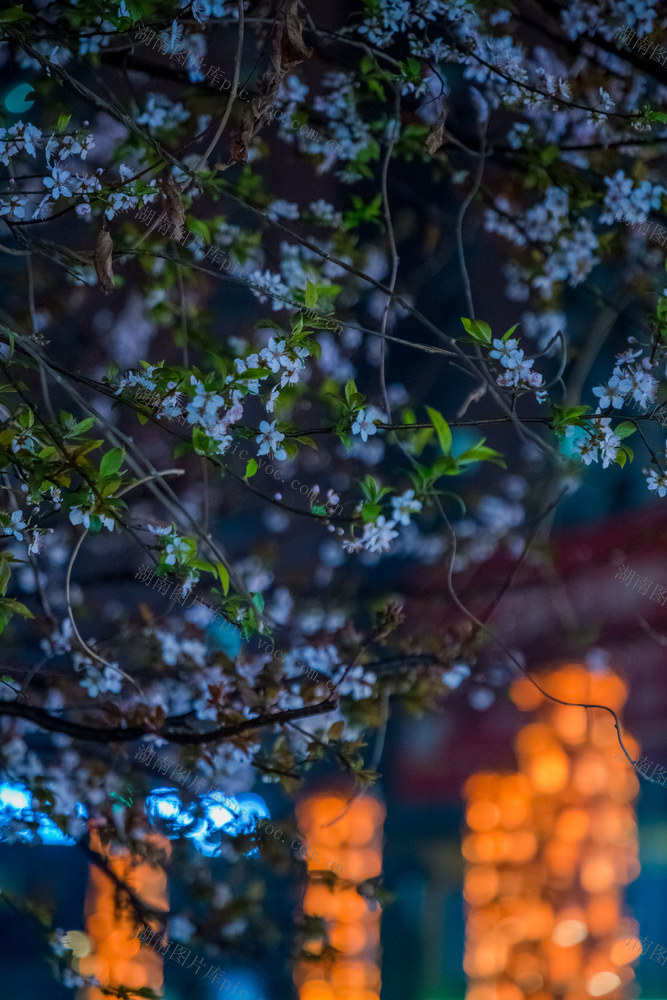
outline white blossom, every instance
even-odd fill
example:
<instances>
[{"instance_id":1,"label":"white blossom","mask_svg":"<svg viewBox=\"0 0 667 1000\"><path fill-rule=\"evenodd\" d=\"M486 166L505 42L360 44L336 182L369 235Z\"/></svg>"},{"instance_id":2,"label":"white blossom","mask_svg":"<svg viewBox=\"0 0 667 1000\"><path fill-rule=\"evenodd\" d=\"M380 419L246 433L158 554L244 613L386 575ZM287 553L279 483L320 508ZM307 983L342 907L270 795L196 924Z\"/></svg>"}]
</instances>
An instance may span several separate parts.
<instances>
[{"instance_id":1,"label":"white blossom","mask_svg":"<svg viewBox=\"0 0 667 1000\"><path fill-rule=\"evenodd\" d=\"M287 458L287 452L281 447L281 443L284 439L285 435L276 430L276 420L270 423L263 420L260 424L260 434L256 436L256 441L260 446L258 451L258 455L262 455L272 453L276 459L281 461Z\"/></svg>"},{"instance_id":2,"label":"white blossom","mask_svg":"<svg viewBox=\"0 0 667 1000\"><path fill-rule=\"evenodd\" d=\"M421 511L422 507L422 502L415 499L414 489L409 489L400 496L391 498L391 502L394 509L393 516L398 523L407 526L410 522L410 515Z\"/></svg>"}]
</instances>

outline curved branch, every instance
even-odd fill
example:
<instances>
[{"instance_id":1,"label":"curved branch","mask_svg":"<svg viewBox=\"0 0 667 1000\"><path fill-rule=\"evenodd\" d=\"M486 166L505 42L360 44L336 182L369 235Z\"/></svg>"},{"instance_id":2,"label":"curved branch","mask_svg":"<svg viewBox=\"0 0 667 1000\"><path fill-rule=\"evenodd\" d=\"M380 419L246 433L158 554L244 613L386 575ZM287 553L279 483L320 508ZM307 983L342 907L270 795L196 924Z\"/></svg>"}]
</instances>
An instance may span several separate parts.
<instances>
[{"instance_id":1,"label":"curved branch","mask_svg":"<svg viewBox=\"0 0 667 1000\"><path fill-rule=\"evenodd\" d=\"M159 729L149 725L139 725L124 727L104 728L77 723L57 718L38 706L10 702L0 703L0 715L27 719L44 730L63 733L76 739L108 744L114 742L128 743L149 735L157 736L166 742L184 745L200 745L228 740L251 730L325 713L337 707L338 698L307 706L271 713L238 723L220 727L208 732L185 733L178 731Z\"/></svg>"}]
</instances>

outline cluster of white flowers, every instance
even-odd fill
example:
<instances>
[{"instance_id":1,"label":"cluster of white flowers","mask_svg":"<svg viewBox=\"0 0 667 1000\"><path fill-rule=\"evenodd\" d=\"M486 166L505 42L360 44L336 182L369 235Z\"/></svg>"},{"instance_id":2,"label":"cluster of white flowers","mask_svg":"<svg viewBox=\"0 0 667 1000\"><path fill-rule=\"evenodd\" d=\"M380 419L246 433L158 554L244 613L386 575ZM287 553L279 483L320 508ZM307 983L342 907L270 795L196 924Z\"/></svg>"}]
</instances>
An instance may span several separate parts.
<instances>
[{"instance_id":1,"label":"cluster of white flowers","mask_svg":"<svg viewBox=\"0 0 667 1000\"><path fill-rule=\"evenodd\" d=\"M122 676L118 670L118 664L103 665L95 663L87 656L74 652L73 657L74 670L78 673L85 672L79 684L86 689L89 697L94 698L100 694L109 693L120 693L122 686Z\"/></svg>"},{"instance_id":2,"label":"cluster of white flowers","mask_svg":"<svg viewBox=\"0 0 667 1000\"><path fill-rule=\"evenodd\" d=\"M460 572L472 565L481 563L491 558L498 549L502 541L511 551L521 540L519 534L513 531L525 521L525 509L518 501L523 494L523 481L514 482L515 477L507 477L505 484L505 492L508 498L490 495L483 496L478 503L474 516L465 516L455 523L454 528L457 540L457 549L453 568L455 572Z\"/></svg>"},{"instance_id":3,"label":"cluster of white flowers","mask_svg":"<svg viewBox=\"0 0 667 1000\"><path fill-rule=\"evenodd\" d=\"M189 383L196 388L194 397L186 406L185 413L188 420L191 424L200 426L204 432L218 444L218 453L223 454L231 443L230 426L243 417L242 392L238 389L232 390L230 398L226 399L218 393L206 390L203 383L192 375ZM228 376L225 382L230 383L234 380Z\"/></svg>"},{"instance_id":4,"label":"cluster of white flowers","mask_svg":"<svg viewBox=\"0 0 667 1000\"><path fill-rule=\"evenodd\" d=\"M265 289L268 295L266 295L256 287L250 288L253 294L263 305L270 297L273 310L277 311L285 308L285 300L289 301L290 288L282 280L281 276L268 270L256 269L248 273L247 280L251 285L260 286Z\"/></svg>"},{"instance_id":5,"label":"cluster of white flowers","mask_svg":"<svg viewBox=\"0 0 667 1000\"><path fill-rule=\"evenodd\" d=\"M551 248L537 273L531 277L530 272L514 265L514 270L522 282L528 282L546 298L553 296L553 283L567 281L573 286L579 285L599 261L594 255L598 247L598 240L586 219L580 218L572 230L568 232L569 202L568 193L557 187L549 187L546 192L543 201L533 206L515 221L517 215L506 196L496 197L495 208L487 210L485 217L485 229L489 232L495 232L509 240L517 247L524 247L530 242L541 242ZM525 286L521 294L515 294L508 290L508 297L518 299L527 298L529 293Z\"/></svg>"},{"instance_id":6,"label":"cluster of white flowers","mask_svg":"<svg viewBox=\"0 0 667 1000\"><path fill-rule=\"evenodd\" d=\"M472 16L473 5L463 0L448 0L383 0L382 3L367 4L367 15L357 30L372 44L382 48L389 46L396 35L410 33L411 41L416 40L413 33L416 29L423 33L429 24L450 20L457 21L467 15Z\"/></svg>"},{"instance_id":7,"label":"cluster of white flowers","mask_svg":"<svg viewBox=\"0 0 667 1000\"><path fill-rule=\"evenodd\" d=\"M276 199L271 204L267 210L268 216L273 219L282 218L297 220L301 214L298 203L289 202L284 199Z\"/></svg>"},{"instance_id":8,"label":"cluster of white flowers","mask_svg":"<svg viewBox=\"0 0 667 1000\"><path fill-rule=\"evenodd\" d=\"M88 503L86 504L72 506L69 511L69 520L74 525L82 524L86 529L90 529L90 520L91 516L97 516L100 520L103 526L107 528L111 533L114 530L115 522L113 518L97 510L97 499L89 492Z\"/></svg>"},{"instance_id":9,"label":"cluster of white flowers","mask_svg":"<svg viewBox=\"0 0 667 1000\"><path fill-rule=\"evenodd\" d=\"M336 227L341 225L342 221L342 214L336 210L332 204L323 199L318 200L310 203L308 207L310 211L320 224L323 224Z\"/></svg>"},{"instance_id":10,"label":"cluster of white flowers","mask_svg":"<svg viewBox=\"0 0 667 1000\"><path fill-rule=\"evenodd\" d=\"M496 377L497 384L504 388L512 388L516 391L523 390L535 391L536 398L541 402L546 401L547 397L546 389L540 388L543 384L543 379L541 374L532 370L535 361L524 358L524 351L518 347L518 341L511 338L504 342L499 339L493 339L493 345L494 349L490 351L490 357L498 360L505 370Z\"/></svg>"},{"instance_id":11,"label":"cluster of white flowers","mask_svg":"<svg viewBox=\"0 0 667 1000\"><path fill-rule=\"evenodd\" d=\"M409 489L402 494L391 498L391 503L394 509L393 514L393 518L395 522L406 526L410 523L411 515L422 510L422 502L415 499L414 489Z\"/></svg>"},{"instance_id":12,"label":"cluster of white flowers","mask_svg":"<svg viewBox=\"0 0 667 1000\"><path fill-rule=\"evenodd\" d=\"M0 524L3 530L4 536L13 536L19 541L23 541L23 533L27 527L27 523L24 519L24 515L22 510L19 509L11 513L8 523Z\"/></svg>"},{"instance_id":13,"label":"cluster of white flowers","mask_svg":"<svg viewBox=\"0 0 667 1000\"><path fill-rule=\"evenodd\" d=\"M647 488L651 491L656 491L661 498L667 495L667 474L663 472L659 472L655 470L648 470L644 469L647 479Z\"/></svg>"},{"instance_id":14,"label":"cluster of white flowers","mask_svg":"<svg viewBox=\"0 0 667 1000\"><path fill-rule=\"evenodd\" d=\"M607 468L615 459L622 441L613 431L611 427L611 418L603 418L594 422L596 426L591 430L577 435L573 443L573 450L587 466L601 459L603 468ZM575 429L568 428L567 435L571 437Z\"/></svg>"},{"instance_id":15,"label":"cluster of white flowers","mask_svg":"<svg viewBox=\"0 0 667 1000\"><path fill-rule=\"evenodd\" d=\"M147 98L144 111L137 117L137 125L148 125L155 128L174 129L189 118L190 114L180 102L173 102L162 93L149 92L146 96Z\"/></svg>"},{"instance_id":16,"label":"cluster of white flowers","mask_svg":"<svg viewBox=\"0 0 667 1000\"><path fill-rule=\"evenodd\" d=\"M370 697L373 693L373 687L377 680L377 675L373 672L365 669L365 667L360 665L353 668L347 675L340 685L338 689L341 696L349 696L355 701Z\"/></svg>"},{"instance_id":17,"label":"cluster of white flowers","mask_svg":"<svg viewBox=\"0 0 667 1000\"><path fill-rule=\"evenodd\" d=\"M610 177L605 177L604 182L607 188L603 204L604 209L599 218L600 223L610 225L622 218L634 223L642 223L646 221L651 209L658 210L661 206L662 195L666 193L666 189L660 184L653 184L648 180L643 180L635 187L632 178L626 176L623 170L619 169Z\"/></svg>"},{"instance_id":18,"label":"cluster of white flowers","mask_svg":"<svg viewBox=\"0 0 667 1000\"><path fill-rule=\"evenodd\" d=\"M278 340L272 336L268 345L259 352L259 356L268 366L271 372L275 374L281 373L281 388L298 383L305 366L305 359L309 356L307 348L298 347L289 354L285 348L286 344L285 340ZM254 367L251 363L247 367Z\"/></svg>"},{"instance_id":19,"label":"cluster of white flowers","mask_svg":"<svg viewBox=\"0 0 667 1000\"><path fill-rule=\"evenodd\" d=\"M342 544L344 550L350 553L356 553L363 551L378 554L387 553L391 548L393 540L399 536L399 532L395 531L396 521L386 519L384 515L379 515L375 521L364 525L363 534L360 538L354 537L344 540Z\"/></svg>"},{"instance_id":20,"label":"cluster of white flowers","mask_svg":"<svg viewBox=\"0 0 667 1000\"><path fill-rule=\"evenodd\" d=\"M10 158L24 151L33 157L37 156L35 145L41 141L42 133L35 125L18 121L8 129L0 128L0 161L4 166L8 166Z\"/></svg>"},{"instance_id":21,"label":"cluster of white flowers","mask_svg":"<svg viewBox=\"0 0 667 1000\"><path fill-rule=\"evenodd\" d=\"M315 97L313 101L314 111L325 116L332 137L338 144L338 151L325 152L325 159L318 172L322 172L330 167L338 154L342 160L353 160L363 149L367 148L372 138L370 127L360 116L355 97L357 86L354 74L342 72L330 72L323 75L322 81L326 89L326 93ZM285 127L281 131L281 136L288 141L294 141L294 131ZM358 174L351 172L339 175L344 180L351 182L362 177Z\"/></svg>"},{"instance_id":22,"label":"cluster of white flowers","mask_svg":"<svg viewBox=\"0 0 667 1000\"><path fill-rule=\"evenodd\" d=\"M645 358L635 363L636 359L642 355L643 351L630 349L616 356L617 363L608 382L592 389L593 394L599 398L599 407L606 410L609 406L619 410L629 395L644 409L656 399L658 381L650 373L657 363Z\"/></svg>"}]
</instances>

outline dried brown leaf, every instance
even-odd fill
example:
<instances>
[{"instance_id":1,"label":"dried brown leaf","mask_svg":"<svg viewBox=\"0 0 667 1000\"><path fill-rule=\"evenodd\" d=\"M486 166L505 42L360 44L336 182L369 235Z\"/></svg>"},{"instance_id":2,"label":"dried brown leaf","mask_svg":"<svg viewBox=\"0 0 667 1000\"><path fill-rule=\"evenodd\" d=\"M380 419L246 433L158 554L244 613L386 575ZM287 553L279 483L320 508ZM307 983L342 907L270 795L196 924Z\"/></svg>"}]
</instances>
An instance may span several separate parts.
<instances>
[{"instance_id":1,"label":"dried brown leaf","mask_svg":"<svg viewBox=\"0 0 667 1000\"><path fill-rule=\"evenodd\" d=\"M108 230L103 228L99 232L93 259L94 266L99 283L105 293L108 294L113 290L113 281L114 277L113 273L112 264L113 240Z\"/></svg>"},{"instance_id":2,"label":"dried brown leaf","mask_svg":"<svg viewBox=\"0 0 667 1000\"><path fill-rule=\"evenodd\" d=\"M441 115L436 122L432 125L426 140L426 147L428 152L432 155L442 146L444 139L444 131L446 119L446 112L444 109Z\"/></svg>"},{"instance_id":3,"label":"dried brown leaf","mask_svg":"<svg viewBox=\"0 0 667 1000\"><path fill-rule=\"evenodd\" d=\"M185 210L181 200L179 191L172 177L168 176L162 183L162 188L165 196L166 206L166 214L169 220L174 226L173 239L180 240L183 234L183 228L185 224Z\"/></svg>"},{"instance_id":4,"label":"dried brown leaf","mask_svg":"<svg viewBox=\"0 0 667 1000\"><path fill-rule=\"evenodd\" d=\"M271 34L269 52L270 63L258 84L258 95L247 106L238 129L233 132L230 138L230 162L245 162L247 158L247 150L252 140L264 125L268 117L267 112L276 100L281 81L286 74L302 61L312 56L312 50L305 45L302 35L305 23L297 14L298 0L289 0L284 8L278 13Z\"/></svg>"}]
</instances>

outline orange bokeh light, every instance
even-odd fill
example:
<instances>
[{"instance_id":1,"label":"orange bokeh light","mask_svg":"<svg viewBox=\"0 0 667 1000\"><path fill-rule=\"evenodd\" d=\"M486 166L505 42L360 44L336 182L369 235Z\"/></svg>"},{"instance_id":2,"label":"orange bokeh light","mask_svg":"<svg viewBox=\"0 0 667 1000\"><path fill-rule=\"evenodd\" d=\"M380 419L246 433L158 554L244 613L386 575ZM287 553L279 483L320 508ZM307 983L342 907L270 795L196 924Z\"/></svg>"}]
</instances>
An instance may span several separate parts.
<instances>
[{"instance_id":1,"label":"orange bokeh light","mask_svg":"<svg viewBox=\"0 0 667 1000\"><path fill-rule=\"evenodd\" d=\"M139 990L146 987L160 992L163 984L162 961L160 956L138 940L134 918L124 910L118 911L114 885L107 876L96 868L91 867L85 904L86 930L92 946L91 954L80 959L78 967L81 974L97 977L103 987L124 987L131 990ZM91 830L91 847L106 859L107 865L147 904L159 910L168 910L166 896L166 874L162 868L150 865L142 860L134 860L128 852L111 854L101 841L96 831ZM167 857L172 850L168 839L152 832L149 836L154 845L160 848ZM86 1000L104 1000L105 995L100 988L90 987L85 990Z\"/></svg>"},{"instance_id":2,"label":"orange bokeh light","mask_svg":"<svg viewBox=\"0 0 667 1000\"><path fill-rule=\"evenodd\" d=\"M369 795L344 798L338 794L325 793L310 796L299 803L296 812L307 850L319 852L319 859L311 858L307 863L311 879L305 893L303 907L305 914L323 917L326 922L329 943L337 952L314 970L311 963L303 961L296 966L293 978L301 1000L379 1000L381 979L378 961L381 907L373 909L349 882L359 883L382 873L382 827L385 811L381 803ZM324 868L323 857L335 857L341 882L330 886L318 883L318 872ZM310 952L322 951L322 941L311 941L309 947Z\"/></svg>"},{"instance_id":3,"label":"orange bokeh light","mask_svg":"<svg viewBox=\"0 0 667 1000\"><path fill-rule=\"evenodd\" d=\"M558 704L544 697L524 676L513 683L510 695L519 709L537 714L514 739L519 771L508 776L486 772L470 776L464 787L467 827L461 846L465 864L463 892L467 910L465 968L470 981L466 1000L549 1000L557 994L564 1000L618 1000L621 989L630 989L634 977L631 964L640 952L633 944L610 940L621 924L622 887L639 874L636 818L632 802L638 791L637 777L627 764L614 758L619 746L614 728L604 710ZM562 701L603 704L618 710L627 698L626 684L610 671L593 672L575 662L545 673L538 682L545 691ZM624 743L639 753L636 742L624 732Z\"/></svg>"},{"instance_id":4,"label":"orange bokeh light","mask_svg":"<svg viewBox=\"0 0 667 1000\"><path fill-rule=\"evenodd\" d=\"M553 749L539 753L529 764L529 774L533 785L538 792L545 793L553 793L562 790L568 781L569 771L569 763L567 755L559 750Z\"/></svg>"}]
</instances>

